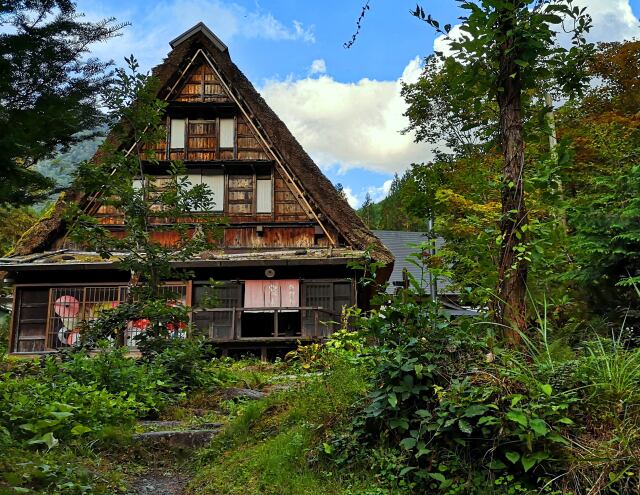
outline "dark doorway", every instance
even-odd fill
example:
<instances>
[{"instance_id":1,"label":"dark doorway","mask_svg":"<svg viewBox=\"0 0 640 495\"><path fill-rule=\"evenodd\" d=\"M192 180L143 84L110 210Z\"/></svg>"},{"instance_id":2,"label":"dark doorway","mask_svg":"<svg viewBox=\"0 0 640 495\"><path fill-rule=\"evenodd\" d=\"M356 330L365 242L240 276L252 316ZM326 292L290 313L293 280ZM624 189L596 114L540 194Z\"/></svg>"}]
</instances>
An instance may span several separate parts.
<instances>
[{"instance_id":1,"label":"dark doorway","mask_svg":"<svg viewBox=\"0 0 640 495\"><path fill-rule=\"evenodd\" d=\"M278 337L293 337L301 335L301 319L299 311L292 311L288 312L278 312Z\"/></svg>"},{"instance_id":2,"label":"dark doorway","mask_svg":"<svg viewBox=\"0 0 640 495\"><path fill-rule=\"evenodd\" d=\"M241 338L274 337L274 314L271 312L243 312L242 317Z\"/></svg>"}]
</instances>

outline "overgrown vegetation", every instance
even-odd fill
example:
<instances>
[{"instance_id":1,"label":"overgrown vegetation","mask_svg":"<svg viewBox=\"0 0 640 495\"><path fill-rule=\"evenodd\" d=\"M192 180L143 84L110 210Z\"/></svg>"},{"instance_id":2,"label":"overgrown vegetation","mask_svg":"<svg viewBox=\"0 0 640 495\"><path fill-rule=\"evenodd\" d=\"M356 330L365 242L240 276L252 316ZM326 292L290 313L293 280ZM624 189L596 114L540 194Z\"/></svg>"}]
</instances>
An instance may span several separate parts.
<instances>
[{"instance_id":1,"label":"overgrown vegetation","mask_svg":"<svg viewBox=\"0 0 640 495\"><path fill-rule=\"evenodd\" d=\"M119 464L122 459L135 464L134 454L126 455L138 420L156 418L163 414L170 414L185 404L188 394L214 394L223 387L253 385L250 374L242 370L242 363L233 363L213 358L211 347L196 341L173 341L151 361L128 357L126 349L103 348L93 357L81 350L66 355L50 356L33 362L3 357L0 370L0 474L0 493L47 493L66 494L89 493L117 493L125 489L128 466Z\"/></svg>"}]
</instances>

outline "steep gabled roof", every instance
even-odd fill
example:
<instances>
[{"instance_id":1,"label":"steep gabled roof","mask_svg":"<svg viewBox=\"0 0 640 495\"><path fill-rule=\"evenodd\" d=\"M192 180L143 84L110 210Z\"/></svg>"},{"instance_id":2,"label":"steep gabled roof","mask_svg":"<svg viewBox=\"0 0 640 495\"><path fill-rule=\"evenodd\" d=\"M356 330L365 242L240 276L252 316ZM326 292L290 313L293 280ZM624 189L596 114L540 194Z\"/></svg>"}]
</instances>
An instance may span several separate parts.
<instances>
[{"instance_id":1,"label":"steep gabled roof","mask_svg":"<svg viewBox=\"0 0 640 495\"><path fill-rule=\"evenodd\" d=\"M186 41L197 33L202 33L215 45L218 50L223 51L227 51L228 47L202 22L200 22L194 26L190 29L177 37L169 43L172 49L174 49L180 44L185 41Z\"/></svg>"},{"instance_id":2,"label":"steep gabled roof","mask_svg":"<svg viewBox=\"0 0 640 495\"><path fill-rule=\"evenodd\" d=\"M158 98L166 98L187 69L190 61L196 56L204 55L219 74L243 112L247 113L256 125L258 131L278 162L289 172L306 195L306 199L321 216L321 220L331 223L349 245L358 250L369 250L375 260L388 264L393 263L393 255L368 228L312 160L286 126L272 110L250 82L232 61L226 46L203 24L199 23L171 42L172 49L162 64L153 69L153 74L161 81ZM66 199L62 196L49 215L26 233L14 249L14 254L23 255L44 250L64 227L63 213ZM66 197L82 204L86 199L82 192L72 191Z\"/></svg>"}]
</instances>

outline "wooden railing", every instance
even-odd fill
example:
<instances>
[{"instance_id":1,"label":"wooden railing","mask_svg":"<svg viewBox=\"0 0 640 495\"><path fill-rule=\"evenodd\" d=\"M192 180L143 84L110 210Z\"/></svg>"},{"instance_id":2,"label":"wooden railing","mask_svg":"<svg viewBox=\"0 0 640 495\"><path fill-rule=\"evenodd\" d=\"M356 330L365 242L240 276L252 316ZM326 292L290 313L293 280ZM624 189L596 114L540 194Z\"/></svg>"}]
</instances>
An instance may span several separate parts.
<instances>
[{"instance_id":1,"label":"wooden railing","mask_svg":"<svg viewBox=\"0 0 640 495\"><path fill-rule=\"evenodd\" d=\"M322 307L304 306L300 307L285 307L275 308L271 307L251 308L214 308L192 309L193 316L192 320L200 329L200 335L206 336L211 340L277 340L301 338L328 337L332 332L335 316L333 311ZM241 323L242 313L271 313L273 317L273 330L270 335L258 336L251 336L243 335ZM279 314L291 312L300 312L300 329L293 335L279 332ZM202 323L208 323L208 327L205 331L202 327ZM209 322L204 321L207 317L211 317Z\"/></svg>"}]
</instances>

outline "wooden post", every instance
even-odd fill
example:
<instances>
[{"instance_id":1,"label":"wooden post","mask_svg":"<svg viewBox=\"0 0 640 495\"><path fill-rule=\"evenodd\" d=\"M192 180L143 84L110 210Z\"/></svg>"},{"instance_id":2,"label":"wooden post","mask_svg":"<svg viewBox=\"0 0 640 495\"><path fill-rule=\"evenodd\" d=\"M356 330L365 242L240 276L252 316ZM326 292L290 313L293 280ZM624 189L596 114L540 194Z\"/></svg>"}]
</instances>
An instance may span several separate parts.
<instances>
[{"instance_id":1,"label":"wooden post","mask_svg":"<svg viewBox=\"0 0 640 495\"><path fill-rule=\"evenodd\" d=\"M238 336L236 334L236 329L237 331L236 324L236 309L234 306L232 309L232 326L231 331L233 340L237 340Z\"/></svg>"},{"instance_id":2,"label":"wooden post","mask_svg":"<svg viewBox=\"0 0 640 495\"><path fill-rule=\"evenodd\" d=\"M279 335L279 330L278 326L279 322L278 323L279 317L279 312L277 308L275 309L274 310L274 337L278 337Z\"/></svg>"}]
</instances>

